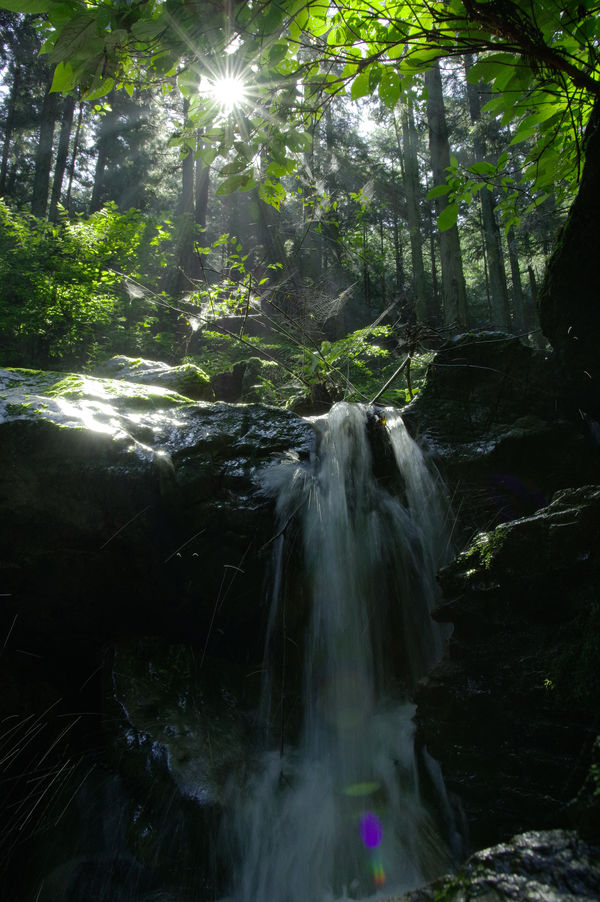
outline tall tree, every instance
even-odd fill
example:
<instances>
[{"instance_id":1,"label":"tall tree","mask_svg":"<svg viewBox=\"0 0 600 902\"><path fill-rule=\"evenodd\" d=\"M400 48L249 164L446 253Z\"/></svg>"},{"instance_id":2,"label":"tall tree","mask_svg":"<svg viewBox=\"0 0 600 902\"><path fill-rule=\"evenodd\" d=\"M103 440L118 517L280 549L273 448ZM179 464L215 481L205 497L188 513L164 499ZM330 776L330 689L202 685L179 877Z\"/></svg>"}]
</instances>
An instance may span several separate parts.
<instances>
[{"instance_id":1,"label":"tall tree","mask_svg":"<svg viewBox=\"0 0 600 902\"><path fill-rule=\"evenodd\" d=\"M440 260L442 275L442 289L444 316L446 324L455 324L459 326L466 326L468 321L466 288L462 266L461 246L457 226L455 222L451 227L440 233ZM428 94L427 105L427 116L432 169L436 185L445 182L447 170L450 165L450 149L443 94L440 66L436 63L426 72L425 81ZM441 196L436 199L438 215L442 215L448 206L447 196Z\"/></svg>"},{"instance_id":2,"label":"tall tree","mask_svg":"<svg viewBox=\"0 0 600 902\"><path fill-rule=\"evenodd\" d=\"M511 322L504 259L499 230L494 211L495 201L493 190L482 190L479 194L481 206L483 233L486 252L491 306L494 325L501 329L510 330ZM478 161L485 161L487 157L486 143L478 126L481 122L481 92L490 93L490 89L482 84L477 85L467 81L467 96L471 121L474 126L472 139L475 156ZM465 71L467 76L474 63L474 55L468 54L464 56Z\"/></svg>"},{"instance_id":3,"label":"tall tree","mask_svg":"<svg viewBox=\"0 0 600 902\"><path fill-rule=\"evenodd\" d=\"M76 99L74 95L70 94L63 99L62 110L62 118L56 157L49 212L49 218L52 222L57 219L58 208L61 198L63 182L66 169L73 121Z\"/></svg>"},{"instance_id":4,"label":"tall tree","mask_svg":"<svg viewBox=\"0 0 600 902\"><path fill-rule=\"evenodd\" d=\"M417 141L412 100L409 98L402 107L401 116L402 139L401 141L395 113L393 116L394 126L398 143L398 151L402 154L404 166L404 186L406 197L406 212L411 252L413 297L416 319L419 323L426 323L428 319L424 268L422 247L423 239L421 228L420 202L421 188L419 176L419 165L417 151Z\"/></svg>"},{"instance_id":5,"label":"tall tree","mask_svg":"<svg viewBox=\"0 0 600 902\"><path fill-rule=\"evenodd\" d=\"M52 162L54 134L57 116L59 95L51 91L51 74L48 79L40 116L40 128L36 154L31 206L31 210L34 215L41 217L45 217L48 207L48 199Z\"/></svg>"}]
</instances>

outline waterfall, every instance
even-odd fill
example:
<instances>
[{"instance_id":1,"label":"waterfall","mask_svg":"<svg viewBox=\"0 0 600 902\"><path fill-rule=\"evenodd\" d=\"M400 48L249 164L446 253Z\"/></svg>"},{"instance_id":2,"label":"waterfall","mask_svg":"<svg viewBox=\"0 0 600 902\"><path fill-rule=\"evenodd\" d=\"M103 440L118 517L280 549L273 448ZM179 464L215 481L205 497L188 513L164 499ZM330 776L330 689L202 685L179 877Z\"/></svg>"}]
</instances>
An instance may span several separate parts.
<instances>
[{"instance_id":1,"label":"waterfall","mask_svg":"<svg viewBox=\"0 0 600 902\"><path fill-rule=\"evenodd\" d=\"M435 595L435 574L447 552L447 509L438 485L397 412L341 403L315 422L318 434L313 459L308 463L291 458L275 463L265 474L265 489L275 496L279 523L273 543L273 586L265 649L265 674L261 708L265 743L244 781L231 789L231 804L234 811L228 833L233 837L238 864L231 899L237 902L328 902L335 899L379 897L415 887L448 869L449 853L438 824L423 798L423 769L436 763L418 764L414 746L413 706L408 700L415 683L441 656L444 636L429 614ZM302 587L291 592L285 568L291 562ZM291 634L291 625L303 624L304 637ZM302 715L295 714L294 697L301 699ZM428 782L433 785L443 786L434 774Z\"/></svg>"}]
</instances>

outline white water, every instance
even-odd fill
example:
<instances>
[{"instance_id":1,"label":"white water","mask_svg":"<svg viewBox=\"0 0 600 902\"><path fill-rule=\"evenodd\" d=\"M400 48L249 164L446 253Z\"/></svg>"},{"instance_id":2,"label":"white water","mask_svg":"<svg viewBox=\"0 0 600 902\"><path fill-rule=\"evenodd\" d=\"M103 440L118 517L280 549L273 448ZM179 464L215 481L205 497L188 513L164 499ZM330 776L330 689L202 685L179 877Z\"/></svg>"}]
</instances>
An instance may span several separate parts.
<instances>
[{"instance_id":1,"label":"white water","mask_svg":"<svg viewBox=\"0 0 600 902\"><path fill-rule=\"evenodd\" d=\"M233 790L235 853L239 861L232 898L236 902L329 902L334 899L363 899L388 895L420 885L448 868L448 849L422 798L420 772L414 750L413 706L406 700L413 685L440 657L444 638L428 614L435 597L435 573L447 553L446 509L438 486L397 413L388 409L371 422L371 430L387 430L399 474L386 481L375 479L367 431L367 408L341 403L317 423L320 435L310 466L291 459L274 465L266 475L266 487L276 495L281 534L274 544L274 585L266 646L263 714L268 747L244 787ZM310 610L304 642L303 717L295 746L282 747L286 686L297 679L278 644L287 643L286 618L292 618L285 592L284 551L293 520L299 521L301 538L293 551L304 574Z\"/></svg>"}]
</instances>

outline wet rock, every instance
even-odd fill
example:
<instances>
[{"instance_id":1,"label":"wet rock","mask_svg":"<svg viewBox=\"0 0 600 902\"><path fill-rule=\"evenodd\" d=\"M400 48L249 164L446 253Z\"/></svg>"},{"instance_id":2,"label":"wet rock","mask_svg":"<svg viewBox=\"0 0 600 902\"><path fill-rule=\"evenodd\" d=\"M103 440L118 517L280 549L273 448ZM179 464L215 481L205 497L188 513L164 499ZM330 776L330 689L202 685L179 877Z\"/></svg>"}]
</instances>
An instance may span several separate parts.
<instances>
[{"instance_id":1,"label":"wet rock","mask_svg":"<svg viewBox=\"0 0 600 902\"><path fill-rule=\"evenodd\" d=\"M600 462L600 451L585 431L582 419L574 420L563 382L558 376L553 359L547 354L523 345L517 338L500 333L469 333L450 340L438 351L431 365L425 386L414 401L402 413L410 432L430 454L448 483L459 518L458 538L459 544L479 530L532 513L549 502L553 493L559 489L597 481Z\"/></svg>"},{"instance_id":2,"label":"wet rock","mask_svg":"<svg viewBox=\"0 0 600 902\"><path fill-rule=\"evenodd\" d=\"M455 624L446 659L420 684L417 694L418 735L441 764L448 789L460 797L470 832L471 847L480 847L526 829L569 825L566 806L584 781L598 727L597 713L600 708L600 608L597 589L600 578L600 488L592 486L558 493L549 506L530 517L512 521L480 536L439 575L445 597L434 613L435 619Z\"/></svg>"},{"instance_id":3,"label":"wet rock","mask_svg":"<svg viewBox=\"0 0 600 902\"><path fill-rule=\"evenodd\" d=\"M600 896L600 847L591 845L583 841L573 832L554 830L550 831L533 831L513 837L510 842L500 844L477 853L471 857L455 876L445 877L428 886L388 900L388 902L480 902L581 902L585 900L597 900Z\"/></svg>"},{"instance_id":4,"label":"wet rock","mask_svg":"<svg viewBox=\"0 0 600 902\"><path fill-rule=\"evenodd\" d=\"M598 736L592 750L590 767L584 782L576 796L570 803L568 807L568 815L582 837L591 842L600 843L600 736Z\"/></svg>"},{"instance_id":5,"label":"wet rock","mask_svg":"<svg viewBox=\"0 0 600 902\"><path fill-rule=\"evenodd\" d=\"M157 385L176 392L188 398L196 400L213 400L214 396L209 377L202 369L195 365L190 363L172 366L162 362L124 356L116 356L94 368L95 375L115 379L121 379L131 383L141 383L147 385Z\"/></svg>"},{"instance_id":6,"label":"wet rock","mask_svg":"<svg viewBox=\"0 0 600 902\"><path fill-rule=\"evenodd\" d=\"M170 390L115 380L13 370L0 372L1 443L0 500L3 510L2 537L6 627L17 614L17 629L31 646L55 644L67 650L74 640L97 645L107 638L136 627L139 618L163 635L192 635L200 642L219 599L218 626L239 629L260 617L260 587L265 560L256 553L271 533L271 501L261 491L260 472L274 457L291 449L306 455L313 439L310 425L289 413L257 405L195 404Z\"/></svg>"},{"instance_id":7,"label":"wet rock","mask_svg":"<svg viewBox=\"0 0 600 902\"><path fill-rule=\"evenodd\" d=\"M223 779L236 760L244 721L237 707L254 707L261 668L266 600L263 586L268 554L261 551L273 536L273 499L262 491L262 471L287 452L307 456L313 444L313 427L291 413L263 406L196 403L164 387L77 375L0 370L0 627L3 647L0 662L0 719L10 725L2 776L10 791L3 797L0 839L0 882L8 902L34 897L43 883L48 892L39 901L91 898L138 898L160 886L193 886L208 897L215 893L199 872L214 850L215 821ZM112 845L102 832L110 810L121 816ZM178 856L189 865L188 874L178 873ZM107 800L95 819L99 794Z\"/></svg>"},{"instance_id":8,"label":"wet rock","mask_svg":"<svg viewBox=\"0 0 600 902\"><path fill-rule=\"evenodd\" d=\"M145 638L117 644L110 663L114 717L107 718L111 728L111 758L127 787L127 846L137 862L162 885L183 887L184 883L197 892L200 886L216 886L223 875L214 840L221 827L222 804L226 786L234 774L247 766L250 743L247 711L257 705L259 681L240 671L235 662L208 658L203 650L187 645L169 645L157 638Z\"/></svg>"}]
</instances>

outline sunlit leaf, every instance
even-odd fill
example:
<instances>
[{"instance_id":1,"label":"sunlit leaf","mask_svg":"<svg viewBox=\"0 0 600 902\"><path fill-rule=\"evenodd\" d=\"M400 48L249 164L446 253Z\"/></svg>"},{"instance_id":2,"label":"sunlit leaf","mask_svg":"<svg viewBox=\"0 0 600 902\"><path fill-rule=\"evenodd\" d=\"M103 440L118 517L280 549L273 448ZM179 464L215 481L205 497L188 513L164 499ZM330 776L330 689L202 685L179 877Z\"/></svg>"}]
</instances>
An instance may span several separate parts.
<instances>
[{"instance_id":1,"label":"sunlit leaf","mask_svg":"<svg viewBox=\"0 0 600 902\"><path fill-rule=\"evenodd\" d=\"M429 200L433 200L440 197L445 196L450 192L451 186L447 184L441 184L434 187L427 192L426 199Z\"/></svg>"},{"instance_id":2,"label":"sunlit leaf","mask_svg":"<svg viewBox=\"0 0 600 902\"><path fill-rule=\"evenodd\" d=\"M399 75L392 67L388 66L382 72L378 88L379 97L388 109L393 109L396 105L401 95L401 83Z\"/></svg>"},{"instance_id":3,"label":"sunlit leaf","mask_svg":"<svg viewBox=\"0 0 600 902\"><path fill-rule=\"evenodd\" d=\"M59 62L55 69L50 90L52 92L66 92L73 89L76 83L72 66L67 62Z\"/></svg>"},{"instance_id":4,"label":"sunlit leaf","mask_svg":"<svg viewBox=\"0 0 600 902\"><path fill-rule=\"evenodd\" d=\"M0 0L0 8L8 10L12 12L28 14L37 14L49 11L53 5L52 0Z\"/></svg>"},{"instance_id":5,"label":"sunlit leaf","mask_svg":"<svg viewBox=\"0 0 600 902\"><path fill-rule=\"evenodd\" d=\"M354 80L351 87L351 98L354 100L358 99L371 93L370 82L370 74L368 68L362 71Z\"/></svg>"},{"instance_id":6,"label":"sunlit leaf","mask_svg":"<svg viewBox=\"0 0 600 902\"><path fill-rule=\"evenodd\" d=\"M437 223L440 231L445 231L452 227L456 224L458 217L459 205L456 203L451 203L437 216Z\"/></svg>"}]
</instances>

